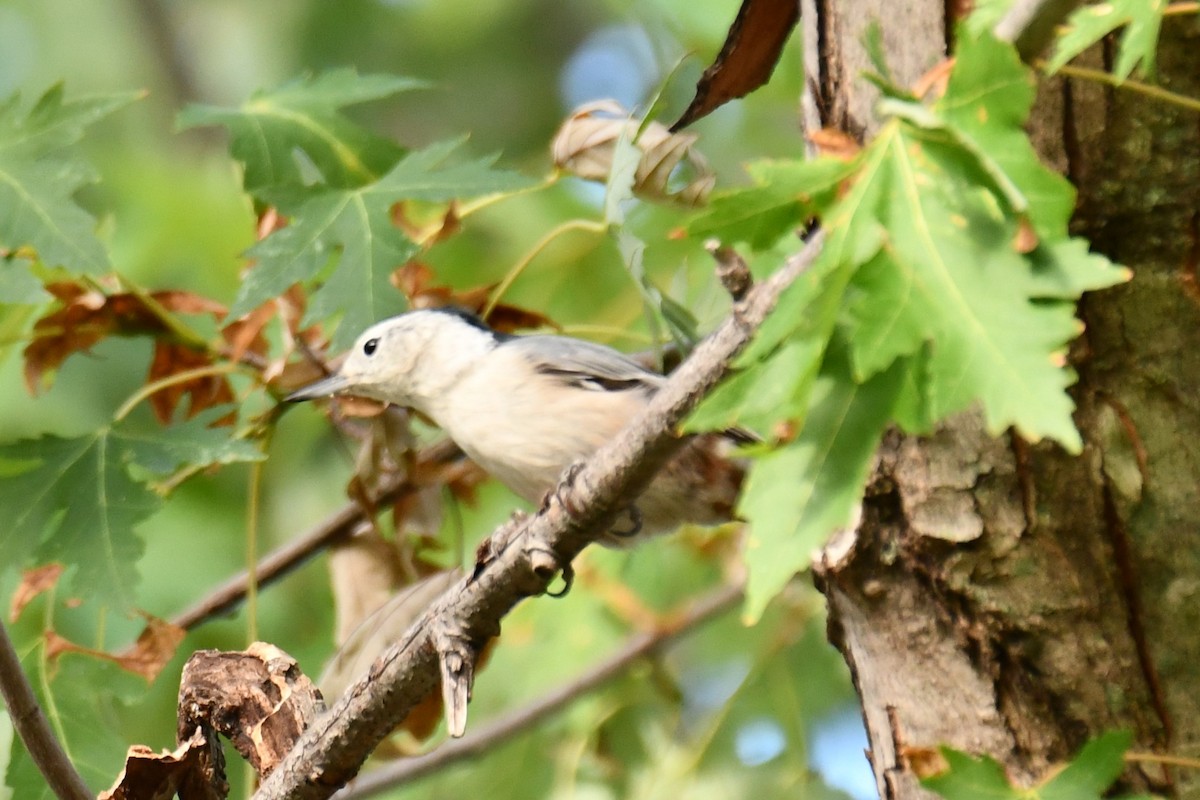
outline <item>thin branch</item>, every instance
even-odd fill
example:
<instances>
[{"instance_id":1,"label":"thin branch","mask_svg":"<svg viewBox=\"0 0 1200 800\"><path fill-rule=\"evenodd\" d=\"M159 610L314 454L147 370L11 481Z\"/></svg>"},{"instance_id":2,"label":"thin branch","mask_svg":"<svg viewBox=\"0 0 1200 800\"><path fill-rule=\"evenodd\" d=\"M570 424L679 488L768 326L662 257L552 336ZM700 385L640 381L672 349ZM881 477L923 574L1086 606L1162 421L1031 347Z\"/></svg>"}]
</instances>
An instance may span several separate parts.
<instances>
[{"instance_id":1,"label":"thin branch","mask_svg":"<svg viewBox=\"0 0 1200 800\"><path fill-rule=\"evenodd\" d=\"M0 692L15 729L30 756L51 789L60 800L90 800L93 796L57 740L21 667L20 661L5 626L0 622Z\"/></svg>"},{"instance_id":2,"label":"thin branch","mask_svg":"<svg viewBox=\"0 0 1200 800\"><path fill-rule=\"evenodd\" d=\"M595 667L522 707L489 722L463 738L448 741L432 752L399 761L371 772L336 794L333 800L362 800L402 784L406 784L466 759L477 756L523 732L536 726L571 703L624 673L637 661L663 649L680 637L731 608L742 598L742 587L726 585L699 600L668 627L634 636L621 648Z\"/></svg>"},{"instance_id":3,"label":"thin branch","mask_svg":"<svg viewBox=\"0 0 1200 800\"><path fill-rule=\"evenodd\" d=\"M352 502L319 523L307 532L264 557L255 567L256 585L260 589L284 576L330 545L353 534L366 520L368 511L360 504ZM249 583L248 571L242 571L216 587L206 596L173 618L170 623L189 631L209 618L229 612L246 597ZM418 491L423 487L405 478L400 478L383 488L372 500L372 507L384 506L409 493ZM435 444L417 456L418 464L438 464L445 463L459 456L460 452L454 444L448 441Z\"/></svg>"},{"instance_id":4,"label":"thin branch","mask_svg":"<svg viewBox=\"0 0 1200 800\"><path fill-rule=\"evenodd\" d=\"M815 262L825 237L819 231L779 271L751 289L719 327L696 347L642 412L616 437L570 475L548 498L542 510L531 518L514 520L497 530L478 554L475 571L442 595L405 635L376 661L367 675L352 686L328 713L314 722L254 795L259 800L327 798L356 774L368 754L419 701L438 685L439 653L434 643L449 638L481 644L498 633L501 618L524 598L544 593L558 570L567 570L574 557L610 525L622 508L626 508L683 441L675 431L686 415L725 375L733 358L746 346L784 290Z\"/></svg>"}]
</instances>

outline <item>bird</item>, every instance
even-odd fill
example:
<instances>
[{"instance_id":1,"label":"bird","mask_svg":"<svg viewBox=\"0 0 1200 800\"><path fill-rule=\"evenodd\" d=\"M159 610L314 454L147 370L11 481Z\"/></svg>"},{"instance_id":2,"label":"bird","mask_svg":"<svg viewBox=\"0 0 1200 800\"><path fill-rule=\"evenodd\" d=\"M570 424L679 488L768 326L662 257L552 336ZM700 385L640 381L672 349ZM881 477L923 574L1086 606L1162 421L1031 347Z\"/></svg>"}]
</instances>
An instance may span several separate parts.
<instances>
[{"instance_id":1,"label":"bird","mask_svg":"<svg viewBox=\"0 0 1200 800\"><path fill-rule=\"evenodd\" d=\"M541 503L568 471L592 455L644 407L667 380L611 347L563 335L549 334L516 335L498 332L469 311L448 306L414 310L381 321L363 331L335 373L287 395L286 402L298 402L343 395L363 397L414 409L437 425L483 470L530 503ZM611 547L622 547L688 523L711 525L731 521L746 468L735 456L734 446L753 437L741 429L692 435L677 454L665 464L633 506L598 540Z\"/></svg>"}]
</instances>

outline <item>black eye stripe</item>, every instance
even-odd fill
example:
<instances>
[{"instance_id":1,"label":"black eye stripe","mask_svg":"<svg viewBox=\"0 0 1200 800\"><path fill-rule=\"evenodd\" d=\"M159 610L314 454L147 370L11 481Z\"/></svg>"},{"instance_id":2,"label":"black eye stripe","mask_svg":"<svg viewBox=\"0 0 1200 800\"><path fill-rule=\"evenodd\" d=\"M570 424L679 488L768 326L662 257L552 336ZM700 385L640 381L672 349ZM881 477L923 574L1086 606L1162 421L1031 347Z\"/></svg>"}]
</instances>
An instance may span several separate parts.
<instances>
[{"instance_id":1,"label":"black eye stripe","mask_svg":"<svg viewBox=\"0 0 1200 800\"><path fill-rule=\"evenodd\" d=\"M379 342L379 338L373 338L366 341L363 346L363 351L367 356L373 355L377 348Z\"/></svg>"}]
</instances>

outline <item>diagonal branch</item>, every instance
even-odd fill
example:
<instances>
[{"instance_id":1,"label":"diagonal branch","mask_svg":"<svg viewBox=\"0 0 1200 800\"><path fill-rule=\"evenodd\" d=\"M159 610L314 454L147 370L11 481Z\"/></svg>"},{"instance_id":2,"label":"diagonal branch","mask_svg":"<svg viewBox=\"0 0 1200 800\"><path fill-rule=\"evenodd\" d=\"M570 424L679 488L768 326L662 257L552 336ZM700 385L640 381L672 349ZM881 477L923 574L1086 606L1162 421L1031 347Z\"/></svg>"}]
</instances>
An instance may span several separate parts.
<instances>
[{"instance_id":1,"label":"diagonal branch","mask_svg":"<svg viewBox=\"0 0 1200 800\"><path fill-rule=\"evenodd\" d=\"M371 667L370 674L351 687L334 707L311 725L284 761L264 780L256 799L327 798L356 774L365 758L417 702L437 686L440 654L436 643L448 640L478 644L499 633L500 621L522 598L544 593L557 571L568 567L575 556L606 529L619 512L631 502L683 441L675 430L689 412L728 372L732 360L749 342L785 288L812 265L820 251L824 236L819 231L779 271L747 292L723 323L692 352L648 405L629 425L552 493L543 509L532 519L515 519L495 532L480 553L474 574L463 579L435 602L417 623Z\"/></svg>"},{"instance_id":2,"label":"diagonal branch","mask_svg":"<svg viewBox=\"0 0 1200 800\"><path fill-rule=\"evenodd\" d=\"M89 800L93 796L57 740L44 714L24 673L6 627L0 622L0 693L20 740L56 797L66 800Z\"/></svg>"},{"instance_id":3,"label":"diagonal branch","mask_svg":"<svg viewBox=\"0 0 1200 800\"><path fill-rule=\"evenodd\" d=\"M625 645L602 662L573 680L537 698L528 705L501 716L460 739L448 741L432 752L398 761L374 771L335 795L334 800L361 800L425 776L465 759L475 757L518 734L539 724L568 704L619 676L637 661L664 648L678 638L729 609L742 598L741 586L726 586L714 591L694 604L668 627L634 636Z\"/></svg>"},{"instance_id":4,"label":"diagonal branch","mask_svg":"<svg viewBox=\"0 0 1200 800\"><path fill-rule=\"evenodd\" d=\"M255 567L256 583L260 588L286 575L326 547L348 537L366 521L369 511L360 502L351 502L316 525L312 529L262 558ZM170 620L171 624L189 631L213 616L229 612L246 597L250 575L243 570L214 588L205 596ZM383 487L371 500L371 507L381 507L424 488L420 481L404 475ZM442 441L424 450L416 457L419 464L436 465L447 463L461 456L461 451L452 442Z\"/></svg>"}]
</instances>

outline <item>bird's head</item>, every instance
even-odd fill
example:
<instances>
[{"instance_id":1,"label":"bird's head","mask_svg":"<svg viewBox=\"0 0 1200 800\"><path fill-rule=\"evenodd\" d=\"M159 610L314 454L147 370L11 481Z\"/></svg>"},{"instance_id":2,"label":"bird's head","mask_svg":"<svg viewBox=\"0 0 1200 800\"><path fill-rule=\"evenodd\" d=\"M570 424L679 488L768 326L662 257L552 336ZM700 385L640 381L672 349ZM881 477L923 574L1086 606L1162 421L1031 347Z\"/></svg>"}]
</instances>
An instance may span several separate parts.
<instances>
[{"instance_id":1,"label":"bird's head","mask_svg":"<svg viewBox=\"0 0 1200 800\"><path fill-rule=\"evenodd\" d=\"M440 394L452 387L475 362L498 343L501 337L477 318L465 312L450 308L412 311L377 323L361 333L336 373L296 391L285 398L290 403L338 395L358 396L416 408L426 413L438 401Z\"/></svg>"}]
</instances>

